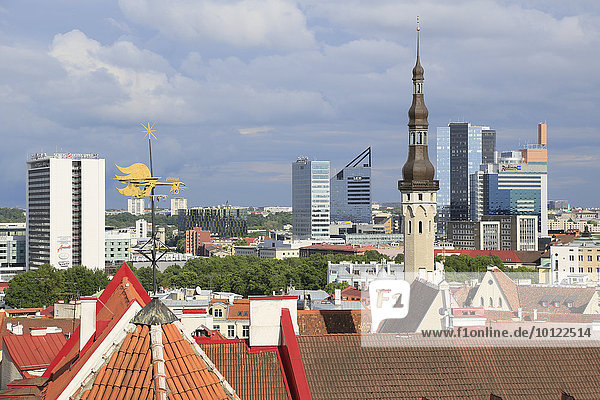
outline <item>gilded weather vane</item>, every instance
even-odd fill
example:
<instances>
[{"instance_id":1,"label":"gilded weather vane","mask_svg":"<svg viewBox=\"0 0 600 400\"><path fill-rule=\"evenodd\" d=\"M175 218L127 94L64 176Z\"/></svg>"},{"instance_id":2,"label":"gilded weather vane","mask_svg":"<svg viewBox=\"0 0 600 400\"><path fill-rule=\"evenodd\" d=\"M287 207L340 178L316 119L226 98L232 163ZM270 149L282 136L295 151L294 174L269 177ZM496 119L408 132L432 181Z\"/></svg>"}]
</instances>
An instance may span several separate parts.
<instances>
[{"instance_id":1,"label":"gilded weather vane","mask_svg":"<svg viewBox=\"0 0 600 400\"><path fill-rule=\"evenodd\" d=\"M148 139L149 153L149 167L142 163L135 163L127 167L116 166L122 173L127 174L122 176L116 175L114 179L126 185L124 188L117 188L118 191L125 196L132 196L138 198L149 197L151 202L151 219L152 225L151 236L151 240L147 242L140 248L135 250L144 256L151 262L153 270L153 285L155 296L157 292L156 277L156 263L165 255L169 248L156 237L156 231L154 222L155 212L155 201L166 200L167 195L163 194L155 194L155 188L163 186L169 186L171 194L177 195L182 190L184 190L185 184L177 178L168 178L164 181L160 181L161 177L157 177L153 176L152 156L152 138L157 140L154 127L155 123L151 125L148 123L147 125L141 124L144 128L145 137L143 137ZM157 250L161 250L162 254L157 258ZM146 249L147 244L152 246Z\"/></svg>"},{"instance_id":2,"label":"gilded weather vane","mask_svg":"<svg viewBox=\"0 0 600 400\"><path fill-rule=\"evenodd\" d=\"M126 175L122 176L116 175L114 179L128 185L124 188L117 188L118 191L125 196L133 196L139 198L146 197L150 197L159 201L167 199L167 195L161 194L154 194L154 189L158 186L170 186L170 193L176 195L185 188L185 184L177 178L167 178L165 182L158 181L162 177L154 177L151 170L152 166L151 141L152 136L156 140L154 127L154 123L151 127L149 122L148 126L142 125L145 129L144 131L149 142L150 156L150 170L144 163L135 163L127 167L116 166L120 171Z\"/></svg>"}]
</instances>

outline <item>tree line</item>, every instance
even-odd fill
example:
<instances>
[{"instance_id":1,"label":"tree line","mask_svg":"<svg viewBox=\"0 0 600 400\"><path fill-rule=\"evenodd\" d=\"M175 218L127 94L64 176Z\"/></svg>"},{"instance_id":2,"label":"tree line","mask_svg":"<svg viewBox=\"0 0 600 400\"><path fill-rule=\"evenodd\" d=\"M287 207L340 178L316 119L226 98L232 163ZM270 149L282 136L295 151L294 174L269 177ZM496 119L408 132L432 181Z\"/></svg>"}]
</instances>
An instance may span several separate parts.
<instances>
[{"instance_id":1,"label":"tree line","mask_svg":"<svg viewBox=\"0 0 600 400\"><path fill-rule=\"evenodd\" d=\"M17 208L0 208L0 223L19 223L26 222L25 211L21 209Z\"/></svg>"},{"instance_id":2,"label":"tree line","mask_svg":"<svg viewBox=\"0 0 600 400\"><path fill-rule=\"evenodd\" d=\"M102 290L107 286L109 279L103 270L91 270L83 266L74 266L64 270L57 269L45 263L37 269L18 274L9 281L9 285L5 292L5 303L12 308L23 308L51 306L60 300L68 301L77 299L83 296L90 296Z\"/></svg>"},{"instance_id":3,"label":"tree line","mask_svg":"<svg viewBox=\"0 0 600 400\"><path fill-rule=\"evenodd\" d=\"M216 291L234 292L246 296L251 295L280 294L285 292L290 285L297 289L316 290L325 288L327 284L327 268L328 262L337 263L344 261L362 262L379 261L383 259L390 259L386 256L371 250L362 255L313 255L309 257L283 259L263 259L253 256L236 256L199 258L191 259L183 266L171 265L162 272L157 271L157 286L170 289L199 287ZM148 267L134 268L134 272L146 290L151 291L153 284L152 269Z\"/></svg>"}]
</instances>

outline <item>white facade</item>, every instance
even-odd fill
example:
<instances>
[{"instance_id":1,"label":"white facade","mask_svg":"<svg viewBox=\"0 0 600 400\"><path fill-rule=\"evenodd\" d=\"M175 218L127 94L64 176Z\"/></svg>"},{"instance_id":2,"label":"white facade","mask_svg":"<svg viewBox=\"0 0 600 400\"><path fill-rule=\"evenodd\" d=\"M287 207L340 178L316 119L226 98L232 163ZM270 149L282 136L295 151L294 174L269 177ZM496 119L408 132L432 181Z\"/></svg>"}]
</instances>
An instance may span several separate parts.
<instances>
[{"instance_id":1,"label":"white facade","mask_svg":"<svg viewBox=\"0 0 600 400\"><path fill-rule=\"evenodd\" d=\"M83 265L89 268L104 268L105 192L105 160L99 158L97 154L54 153L51 157L44 153L32 155L27 163L27 268L36 268L47 262L57 268L64 269L74 265Z\"/></svg>"},{"instance_id":2,"label":"white facade","mask_svg":"<svg viewBox=\"0 0 600 400\"><path fill-rule=\"evenodd\" d=\"M128 198L128 212L133 215L137 216L145 214L145 200L146 199L142 198L130 197L132 198Z\"/></svg>"},{"instance_id":3,"label":"white facade","mask_svg":"<svg viewBox=\"0 0 600 400\"><path fill-rule=\"evenodd\" d=\"M337 265L328 261L327 278L327 283L340 283L345 282L350 286L357 284L361 290L368 290L369 285L373 280L388 279L404 280L404 264L397 264L394 262L381 262L383 263L371 262L369 264L361 263L355 263L343 261Z\"/></svg>"},{"instance_id":4,"label":"white facade","mask_svg":"<svg viewBox=\"0 0 600 400\"><path fill-rule=\"evenodd\" d=\"M312 239L319 241L329 240L330 236L330 165L330 161L311 161L303 157L292 164L292 182L293 234L294 240Z\"/></svg>"},{"instance_id":5,"label":"white facade","mask_svg":"<svg viewBox=\"0 0 600 400\"><path fill-rule=\"evenodd\" d=\"M138 219L140 220L136 220L136 232L135 237L138 238L146 238L150 236L148 234L151 229L152 224L143 219Z\"/></svg>"},{"instance_id":6,"label":"white facade","mask_svg":"<svg viewBox=\"0 0 600 400\"><path fill-rule=\"evenodd\" d=\"M564 246L551 246L550 251L551 258L550 271L551 284L586 284L589 282L600 282L600 246L592 245L583 245L571 244Z\"/></svg>"},{"instance_id":7,"label":"white facade","mask_svg":"<svg viewBox=\"0 0 600 400\"><path fill-rule=\"evenodd\" d=\"M171 201L171 215L177 215L179 214L179 210L187 210L188 206L187 205L187 199L178 197L176 198L171 198L170 203Z\"/></svg>"}]
</instances>

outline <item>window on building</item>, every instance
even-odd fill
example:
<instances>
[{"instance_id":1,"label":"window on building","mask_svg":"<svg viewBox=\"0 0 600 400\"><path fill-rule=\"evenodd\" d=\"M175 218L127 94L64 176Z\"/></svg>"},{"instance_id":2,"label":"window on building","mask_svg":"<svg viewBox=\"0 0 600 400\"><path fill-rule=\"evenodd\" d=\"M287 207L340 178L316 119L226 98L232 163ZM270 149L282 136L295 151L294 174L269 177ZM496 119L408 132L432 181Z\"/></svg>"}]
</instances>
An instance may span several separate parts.
<instances>
[{"instance_id":1,"label":"window on building","mask_svg":"<svg viewBox=\"0 0 600 400\"><path fill-rule=\"evenodd\" d=\"M215 308L214 310L213 308L213 313L214 317L218 318L222 318L223 316L223 310L220 308Z\"/></svg>"},{"instance_id":2,"label":"window on building","mask_svg":"<svg viewBox=\"0 0 600 400\"><path fill-rule=\"evenodd\" d=\"M588 267L588 273L592 273L593 272L593 268L592 267Z\"/></svg>"},{"instance_id":3,"label":"window on building","mask_svg":"<svg viewBox=\"0 0 600 400\"><path fill-rule=\"evenodd\" d=\"M249 325L243 325L242 328L242 337L244 338L248 338L249 336Z\"/></svg>"},{"instance_id":4,"label":"window on building","mask_svg":"<svg viewBox=\"0 0 600 400\"><path fill-rule=\"evenodd\" d=\"M584 272L584 268L583 267L579 267L579 273L583 273Z\"/></svg>"},{"instance_id":5,"label":"window on building","mask_svg":"<svg viewBox=\"0 0 600 400\"><path fill-rule=\"evenodd\" d=\"M408 223L408 234L412 234L412 221L409 220Z\"/></svg>"},{"instance_id":6,"label":"window on building","mask_svg":"<svg viewBox=\"0 0 600 400\"><path fill-rule=\"evenodd\" d=\"M570 267L570 271L571 273L576 272L574 270L575 268L574 267Z\"/></svg>"},{"instance_id":7,"label":"window on building","mask_svg":"<svg viewBox=\"0 0 600 400\"><path fill-rule=\"evenodd\" d=\"M422 221L418 221L418 233L421 234L423 233L423 223Z\"/></svg>"},{"instance_id":8,"label":"window on building","mask_svg":"<svg viewBox=\"0 0 600 400\"><path fill-rule=\"evenodd\" d=\"M228 327L227 334L228 338L233 338L235 335L235 326L233 325L228 325Z\"/></svg>"},{"instance_id":9,"label":"window on building","mask_svg":"<svg viewBox=\"0 0 600 400\"><path fill-rule=\"evenodd\" d=\"M574 255L569 255L569 259L570 261L574 261Z\"/></svg>"},{"instance_id":10,"label":"window on building","mask_svg":"<svg viewBox=\"0 0 600 400\"><path fill-rule=\"evenodd\" d=\"M489 307L494 307L493 302L493 300L490 296L489 301Z\"/></svg>"},{"instance_id":11,"label":"window on building","mask_svg":"<svg viewBox=\"0 0 600 400\"><path fill-rule=\"evenodd\" d=\"M593 261L593 259L591 255L588 256L588 261Z\"/></svg>"},{"instance_id":12,"label":"window on building","mask_svg":"<svg viewBox=\"0 0 600 400\"><path fill-rule=\"evenodd\" d=\"M583 255L579 255L578 258L579 261L583 261Z\"/></svg>"},{"instance_id":13,"label":"window on building","mask_svg":"<svg viewBox=\"0 0 600 400\"><path fill-rule=\"evenodd\" d=\"M213 325L214 330L219 330L220 332L220 325Z\"/></svg>"},{"instance_id":14,"label":"window on building","mask_svg":"<svg viewBox=\"0 0 600 400\"><path fill-rule=\"evenodd\" d=\"M423 194L418 194L418 200L421 201L423 200Z\"/></svg>"},{"instance_id":15,"label":"window on building","mask_svg":"<svg viewBox=\"0 0 600 400\"><path fill-rule=\"evenodd\" d=\"M498 306L501 307L502 307L502 299L503 298L499 297L498 302Z\"/></svg>"}]
</instances>

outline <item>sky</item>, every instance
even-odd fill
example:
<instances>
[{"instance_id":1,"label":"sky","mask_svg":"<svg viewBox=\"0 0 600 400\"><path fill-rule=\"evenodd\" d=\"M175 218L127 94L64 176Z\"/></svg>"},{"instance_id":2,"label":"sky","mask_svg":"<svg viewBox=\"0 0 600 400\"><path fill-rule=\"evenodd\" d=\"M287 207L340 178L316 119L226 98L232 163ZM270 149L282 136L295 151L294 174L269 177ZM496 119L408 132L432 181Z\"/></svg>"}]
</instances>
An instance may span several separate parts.
<instances>
[{"instance_id":1,"label":"sky","mask_svg":"<svg viewBox=\"0 0 600 400\"><path fill-rule=\"evenodd\" d=\"M157 140L153 142L154 170L156 176L180 178L188 186L183 194L191 207L224 204L260 206L291 204L291 164L299 156L331 161L332 175L370 145L373 153L373 200L381 202L400 201L397 185L407 153L407 112L411 102L411 71L415 61L416 15L421 20L421 61L425 71L425 101L429 110L430 158L435 165L435 129L456 120L497 129L497 150L511 150L536 141L537 123L548 123L549 159L549 199L566 199L580 206L600 206L598 178L600 170L600 1L415 0L169 0L6 0L0 7L0 206L25 206L25 160L33 152L96 152L106 159L106 208L126 208L126 199L115 191L115 164L126 165L149 160L141 123L155 123Z\"/></svg>"}]
</instances>

